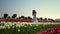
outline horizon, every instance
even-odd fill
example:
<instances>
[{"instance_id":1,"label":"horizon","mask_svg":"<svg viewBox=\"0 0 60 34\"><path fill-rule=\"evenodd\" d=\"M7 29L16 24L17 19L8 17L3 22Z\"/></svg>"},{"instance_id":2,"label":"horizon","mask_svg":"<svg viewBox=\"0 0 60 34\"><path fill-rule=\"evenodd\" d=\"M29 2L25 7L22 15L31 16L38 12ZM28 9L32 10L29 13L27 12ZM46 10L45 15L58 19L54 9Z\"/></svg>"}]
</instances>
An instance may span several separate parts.
<instances>
[{"instance_id":1,"label":"horizon","mask_svg":"<svg viewBox=\"0 0 60 34\"><path fill-rule=\"evenodd\" d=\"M6 13L10 16L14 15L12 14L17 14L17 17L22 16L22 15L28 17L26 16L31 16L32 18L32 10L36 10L37 14L37 17L40 18L40 17L47 18L52 18L53 19L60 18L59 13L60 15L60 9L59 11L60 7L60 0L0 0L0 17L3 17L3 14Z\"/></svg>"}]
</instances>

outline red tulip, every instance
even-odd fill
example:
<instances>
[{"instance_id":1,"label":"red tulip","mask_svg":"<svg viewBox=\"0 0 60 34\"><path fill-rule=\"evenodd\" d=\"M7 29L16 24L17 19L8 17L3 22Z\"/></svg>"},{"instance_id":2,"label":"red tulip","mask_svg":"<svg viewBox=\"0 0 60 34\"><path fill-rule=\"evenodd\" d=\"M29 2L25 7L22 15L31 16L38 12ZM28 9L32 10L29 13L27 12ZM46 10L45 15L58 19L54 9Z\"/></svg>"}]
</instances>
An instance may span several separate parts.
<instances>
[{"instance_id":1,"label":"red tulip","mask_svg":"<svg viewBox=\"0 0 60 34\"><path fill-rule=\"evenodd\" d=\"M53 27L50 32L50 33L54 33L55 31Z\"/></svg>"},{"instance_id":2,"label":"red tulip","mask_svg":"<svg viewBox=\"0 0 60 34\"><path fill-rule=\"evenodd\" d=\"M56 31L60 33L60 29L59 29Z\"/></svg>"}]
</instances>

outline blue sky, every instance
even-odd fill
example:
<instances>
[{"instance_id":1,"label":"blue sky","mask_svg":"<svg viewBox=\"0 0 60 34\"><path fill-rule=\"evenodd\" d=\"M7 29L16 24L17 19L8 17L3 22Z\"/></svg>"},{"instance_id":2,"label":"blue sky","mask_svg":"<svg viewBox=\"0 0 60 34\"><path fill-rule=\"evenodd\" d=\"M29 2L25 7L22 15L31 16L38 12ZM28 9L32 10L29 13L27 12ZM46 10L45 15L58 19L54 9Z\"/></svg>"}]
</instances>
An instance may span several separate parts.
<instances>
[{"instance_id":1,"label":"blue sky","mask_svg":"<svg viewBox=\"0 0 60 34\"><path fill-rule=\"evenodd\" d=\"M10 17L11 16L15 13L19 16L23 15L26 16L31 16L32 18L32 10L36 10L38 19L40 17L46 18L44 17L48 18L52 18L55 19L56 18L60 18L59 14L60 16L60 0L0 0L0 17L2 17L4 13L8 13Z\"/></svg>"}]
</instances>

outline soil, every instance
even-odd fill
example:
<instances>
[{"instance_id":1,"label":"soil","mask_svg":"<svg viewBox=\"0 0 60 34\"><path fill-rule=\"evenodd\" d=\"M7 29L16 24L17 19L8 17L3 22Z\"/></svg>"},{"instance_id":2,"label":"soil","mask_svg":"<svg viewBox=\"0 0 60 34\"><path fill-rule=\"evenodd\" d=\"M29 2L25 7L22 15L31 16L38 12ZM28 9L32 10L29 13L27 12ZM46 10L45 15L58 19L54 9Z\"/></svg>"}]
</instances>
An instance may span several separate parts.
<instances>
[{"instance_id":1,"label":"soil","mask_svg":"<svg viewBox=\"0 0 60 34\"><path fill-rule=\"evenodd\" d=\"M35 34L41 34L41 30L40 32L36 32Z\"/></svg>"}]
</instances>

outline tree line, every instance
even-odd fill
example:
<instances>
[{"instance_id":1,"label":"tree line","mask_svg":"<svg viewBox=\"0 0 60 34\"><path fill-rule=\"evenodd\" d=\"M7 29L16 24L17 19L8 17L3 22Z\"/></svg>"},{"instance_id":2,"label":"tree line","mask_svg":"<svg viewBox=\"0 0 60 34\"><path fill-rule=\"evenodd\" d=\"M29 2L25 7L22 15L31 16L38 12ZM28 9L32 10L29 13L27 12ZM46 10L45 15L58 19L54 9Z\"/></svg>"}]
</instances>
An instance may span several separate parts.
<instances>
[{"instance_id":1,"label":"tree line","mask_svg":"<svg viewBox=\"0 0 60 34\"><path fill-rule=\"evenodd\" d=\"M22 19L27 19L32 20L32 18L30 16L26 17L25 16L17 17L17 14L12 14L14 15L10 16L6 13L4 15L3 13L3 18L11 18ZM44 18L43 20L43 17L39 17L41 18L37 18L37 20L41 20L48 21L46 20L50 21L54 21L54 19L48 18Z\"/></svg>"}]
</instances>

